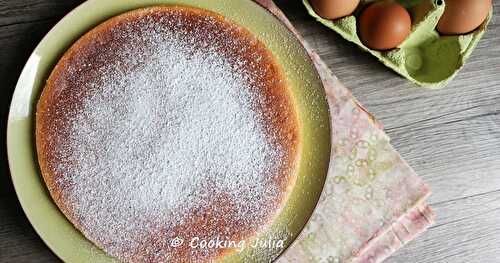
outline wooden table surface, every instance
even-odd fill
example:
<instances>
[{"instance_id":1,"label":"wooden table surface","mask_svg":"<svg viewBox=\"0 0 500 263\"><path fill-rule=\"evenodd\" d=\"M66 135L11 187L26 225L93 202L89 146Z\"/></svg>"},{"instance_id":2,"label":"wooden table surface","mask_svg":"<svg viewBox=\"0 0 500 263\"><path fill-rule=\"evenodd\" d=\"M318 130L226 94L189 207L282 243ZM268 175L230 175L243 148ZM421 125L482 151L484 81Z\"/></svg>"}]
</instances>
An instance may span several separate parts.
<instances>
[{"instance_id":1,"label":"wooden table surface","mask_svg":"<svg viewBox=\"0 0 500 263\"><path fill-rule=\"evenodd\" d=\"M500 262L500 1L494 0L494 15L489 29L462 71L445 89L435 91L418 88L380 64L373 58L307 16L299 1L281 0L278 4L305 38L353 93L385 126L394 146L416 171L430 186L433 192L430 202L437 215L437 222L429 230L397 252L386 262ZM30 53L48 30L65 14L82 1L70 0L0 0L0 112L2 120L0 128L1 141L5 141L6 123L10 100L19 74ZM58 262L57 258L44 244L34 231L24 215L14 192L8 169L5 147L0 153L0 262Z\"/></svg>"}]
</instances>

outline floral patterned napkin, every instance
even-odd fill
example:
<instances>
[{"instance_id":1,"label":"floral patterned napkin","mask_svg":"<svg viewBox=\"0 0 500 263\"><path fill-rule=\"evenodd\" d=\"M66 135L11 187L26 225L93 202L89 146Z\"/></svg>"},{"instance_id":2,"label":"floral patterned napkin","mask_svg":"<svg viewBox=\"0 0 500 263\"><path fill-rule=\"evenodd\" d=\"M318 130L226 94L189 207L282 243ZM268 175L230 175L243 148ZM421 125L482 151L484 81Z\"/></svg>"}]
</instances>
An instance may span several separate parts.
<instances>
[{"instance_id":1,"label":"floral patterned napkin","mask_svg":"<svg viewBox=\"0 0 500 263\"><path fill-rule=\"evenodd\" d=\"M433 223L434 215L431 209L425 202L430 193L429 189L401 157L395 149L390 145L389 138L382 129L382 125L362 107L349 91L333 74L322 60L302 38L278 7L270 0L253 0L266 8L282 21L300 40L313 60L323 82L330 108L332 127L332 153L329 170L324 190L316 209L306 227L288 250L279 258L278 262L380 262L424 230Z\"/></svg>"}]
</instances>

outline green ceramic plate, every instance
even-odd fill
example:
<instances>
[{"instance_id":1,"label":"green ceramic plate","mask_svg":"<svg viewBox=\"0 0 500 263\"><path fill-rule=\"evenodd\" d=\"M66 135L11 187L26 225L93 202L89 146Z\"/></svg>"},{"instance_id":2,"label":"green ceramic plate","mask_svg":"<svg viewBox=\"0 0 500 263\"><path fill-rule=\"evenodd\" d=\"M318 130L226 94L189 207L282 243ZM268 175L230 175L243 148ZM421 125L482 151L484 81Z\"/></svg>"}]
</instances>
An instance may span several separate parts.
<instances>
[{"instance_id":1,"label":"green ceramic plate","mask_svg":"<svg viewBox=\"0 0 500 263\"><path fill-rule=\"evenodd\" d=\"M41 178L37 161L34 140L34 107L46 79L57 61L67 48L83 34L98 24L111 17L136 8L161 4L183 4L207 9L219 13L251 31L270 49L286 73L287 80L291 86L299 112L303 145L297 182L284 209L272 225L260 234L259 239L284 239L284 247L277 245L262 249L253 249L248 247L225 260L229 262L240 261L259 261L275 259L294 240L307 222L318 200L323 187L327 172L330 153L330 133L329 112L322 85L315 69L305 50L289 30L265 9L251 1L217 0L143 0L111 1L91 0L81 5L66 16L46 35L30 57L19 79L12 100L8 122L7 141L9 161L12 178L19 200L29 220L37 232L49 247L62 259L67 262L114 262L111 258L90 242L68 221L53 202Z\"/></svg>"}]
</instances>

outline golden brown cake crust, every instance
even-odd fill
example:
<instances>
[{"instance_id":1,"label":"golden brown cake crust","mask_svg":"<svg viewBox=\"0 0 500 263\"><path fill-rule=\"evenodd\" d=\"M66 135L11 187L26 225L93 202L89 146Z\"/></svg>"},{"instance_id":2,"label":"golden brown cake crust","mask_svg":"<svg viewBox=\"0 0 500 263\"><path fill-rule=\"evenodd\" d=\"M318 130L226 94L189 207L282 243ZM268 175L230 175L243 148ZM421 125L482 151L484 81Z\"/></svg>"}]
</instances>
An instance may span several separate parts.
<instances>
[{"instance_id":1,"label":"golden brown cake crust","mask_svg":"<svg viewBox=\"0 0 500 263\"><path fill-rule=\"evenodd\" d=\"M284 152L279 171L271 175L274 189L279 193L263 209L267 209L262 222L270 222L280 210L295 180L300 149L298 117L291 93L286 83L285 76L267 48L246 30L233 24L218 14L205 10L181 6L156 6L128 12L110 19L94 28L74 43L58 62L48 79L37 105L35 136L38 158L42 176L55 203L76 228L80 230L86 237L111 255L127 262L154 262L174 259L179 262L187 262L194 259L203 261L219 257L232 251L231 249L218 249L203 251L197 251L187 246L173 248L165 242L177 236L181 236L188 240L192 237L209 238L215 233L223 232L228 240L243 240L254 236L259 229L254 225L249 225L236 221L235 210L229 197L222 195L214 196L208 207L199 207L191 213L187 220L167 231L160 226L141 241L143 245L126 247L119 250L109 248L109 244L89 230L89 226L83 224L81 211L76 211L72 204L74 196L69 196L73 186L63 179L66 175L58 168L64 156L57 150L60 144L70 138L72 117L82 106L84 97L93 93L83 83L99 83L99 69L110 61L116 60L113 50L123 48L116 35L126 23L131 25L145 17L169 27L168 21L179 19L190 22L185 27L203 25L207 34L219 34L226 38L236 39L235 45L220 45L217 51L230 59L234 58L247 62L243 66L247 72L259 72L249 80L255 90L264 98L257 107L263 116L263 124L273 143ZM211 24L202 24L205 17L212 18ZM131 70L128 66L124 66L123 71ZM193 28L183 28L189 31Z\"/></svg>"}]
</instances>

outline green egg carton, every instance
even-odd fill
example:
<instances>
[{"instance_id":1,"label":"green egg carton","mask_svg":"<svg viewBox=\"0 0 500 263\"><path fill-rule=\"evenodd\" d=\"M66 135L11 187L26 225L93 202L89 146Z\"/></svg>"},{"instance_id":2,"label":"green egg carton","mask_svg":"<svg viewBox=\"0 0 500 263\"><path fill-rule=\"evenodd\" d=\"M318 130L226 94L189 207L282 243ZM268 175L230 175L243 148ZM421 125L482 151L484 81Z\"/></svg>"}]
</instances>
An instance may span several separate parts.
<instances>
[{"instance_id":1,"label":"green egg carton","mask_svg":"<svg viewBox=\"0 0 500 263\"><path fill-rule=\"evenodd\" d=\"M396 48L388 51L379 51L370 49L363 44L357 34L357 17L364 6L373 1L363 1L353 15L335 20L324 19L317 14L307 0L302 1L310 15L324 25L332 29L347 40L356 44L362 49L376 57L385 65L416 84L428 88L442 88L452 79L463 66L483 35L492 16L492 10L487 18L479 28L472 32L464 35L442 36L435 30L436 26L445 9L445 0L403 0L397 1L408 9L412 17L412 30L407 39Z\"/></svg>"}]
</instances>

